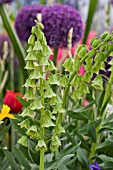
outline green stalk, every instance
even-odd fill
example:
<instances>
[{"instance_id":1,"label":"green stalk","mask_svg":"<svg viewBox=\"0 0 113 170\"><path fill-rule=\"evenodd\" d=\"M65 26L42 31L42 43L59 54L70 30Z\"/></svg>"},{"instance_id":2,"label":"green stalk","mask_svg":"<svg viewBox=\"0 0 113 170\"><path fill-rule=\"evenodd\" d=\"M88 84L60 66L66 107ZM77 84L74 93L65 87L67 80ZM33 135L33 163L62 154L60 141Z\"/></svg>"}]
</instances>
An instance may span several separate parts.
<instances>
[{"instance_id":1,"label":"green stalk","mask_svg":"<svg viewBox=\"0 0 113 170\"><path fill-rule=\"evenodd\" d=\"M54 48L54 51L53 60L52 60L55 66L56 66L57 57L58 51L57 47L55 50Z\"/></svg>"},{"instance_id":2,"label":"green stalk","mask_svg":"<svg viewBox=\"0 0 113 170\"><path fill-rule=\"evenodd\" d=\"M39 170L44 170L44 154L45 150L43 149L41 149L40 152L40 166ZM41 78L40 80L40 90L42 97L42 103L44 106L44 97L43 99L44 92L42 84L43 84L43 80ZM44 140L44 132L45 128L43 126L42 128L41 122L40 120L40 124L41 130L40 128L41 135L41 139ZM44 110L42 107L41 112L41 119L44 115Z\"/></svg>"},{"instance_id":3,"label":"green stalk","mask_svg":"<svg viewBox=\"0 0 113 170\"><path fill-rule=\"evenodd\" d=\"M25 64L24 57L25 59L25 53L20 42L16 33L10 22L10 20L7 14L3 5L0 5L0 12L2 19L2 20L4 24L4 26L11 40L14 47L14 49L17 55L18 59L20 63L21 68L23 75L23 76L25 80L27 76L27 72L28 71L24 70Z\"/></svg>"},{"instance_id":4,"label":"green stalk","mask_svg":"<svg viewBox=\"0 0 113 170\"><path fill-rule=\"evenodd\" d=\"M40 150L40 166L39 170L44 170L44 149Z\"/></svg>"}]
</instances>

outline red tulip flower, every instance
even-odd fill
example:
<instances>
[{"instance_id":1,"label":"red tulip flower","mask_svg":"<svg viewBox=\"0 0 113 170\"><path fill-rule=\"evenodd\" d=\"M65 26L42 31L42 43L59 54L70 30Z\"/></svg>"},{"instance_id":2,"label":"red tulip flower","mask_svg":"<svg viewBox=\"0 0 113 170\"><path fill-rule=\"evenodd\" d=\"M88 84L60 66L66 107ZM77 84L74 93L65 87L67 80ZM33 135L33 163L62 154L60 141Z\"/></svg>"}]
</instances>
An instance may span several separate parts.
<instances>
[{"instance_id":1,"label":"red tulip flower","mask_svg":"<svg viewBox=\"0 0 113 170\"><path fill-rule=\"evenodd\" d=\"M21 112L22 107L24 106L18 101L17 96L19 96L23 97L23 95L18 92L15 92L11 90L7 90L5 95L4 98L3 103L8 106L10 107L12 113L17 114L20 110Z\"/></svg>"}]
</instances>

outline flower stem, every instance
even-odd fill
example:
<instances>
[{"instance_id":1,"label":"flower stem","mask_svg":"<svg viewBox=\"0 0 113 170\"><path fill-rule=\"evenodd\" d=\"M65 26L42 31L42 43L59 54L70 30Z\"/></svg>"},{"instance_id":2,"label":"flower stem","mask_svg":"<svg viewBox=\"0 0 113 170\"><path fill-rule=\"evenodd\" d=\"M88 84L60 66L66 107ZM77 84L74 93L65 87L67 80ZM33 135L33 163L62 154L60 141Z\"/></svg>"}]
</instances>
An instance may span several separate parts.
<instances>
[{"instance_id":1,"label":"flower stem","mask_svg":"<svg viewBox=\"0 0 113 170\"><path fill-rule=\"evenodd\" d=\"M40 150L40 166L39 170L44 170L44 149Z\"/></svg>"}]
</instances>

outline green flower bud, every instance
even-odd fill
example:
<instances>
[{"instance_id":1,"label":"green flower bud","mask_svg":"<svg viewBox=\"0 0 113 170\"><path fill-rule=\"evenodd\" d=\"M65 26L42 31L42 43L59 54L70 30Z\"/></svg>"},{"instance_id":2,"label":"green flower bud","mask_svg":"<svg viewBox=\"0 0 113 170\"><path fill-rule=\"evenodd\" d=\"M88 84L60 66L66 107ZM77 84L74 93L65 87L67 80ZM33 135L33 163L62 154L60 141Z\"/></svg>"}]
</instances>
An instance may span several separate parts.
<instances>
[{"instance_id":1,"label":"green flower bud","mask_svg":"<svg viewBox=\"0 0 113 170\"><path fill-rule=\"evenodd\" d=\"M56 127L56 132L59 136L61 133L65 133L65 129L60 125L62 124L58 124Z\"/></svg>"},{"instance_id":2,"label":"green flower bud","mask_svg":"<svg viewBox=\"0 0 113 170\"><path fill-rule=\"evenodd\" d=\"M52 135L52 139L51 143L50 148L52 151L56 151L57 149L61 144L61 143L57 135L53 136Z\"/></svg>"}]
</instances>

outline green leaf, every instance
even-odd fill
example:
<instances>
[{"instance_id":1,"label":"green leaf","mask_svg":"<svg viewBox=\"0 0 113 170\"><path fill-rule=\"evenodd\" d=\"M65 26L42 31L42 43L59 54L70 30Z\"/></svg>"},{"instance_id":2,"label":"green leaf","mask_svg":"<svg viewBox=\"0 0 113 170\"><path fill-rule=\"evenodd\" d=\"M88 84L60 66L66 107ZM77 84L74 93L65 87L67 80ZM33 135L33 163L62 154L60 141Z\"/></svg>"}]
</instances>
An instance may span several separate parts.
<instances>
[{"instance_id":1,"label":"green leaf","mask_svg":"<svg viewBox=\"0 0 113 170\"><path fill-rule=\"evenodd\" d=\"M26 79L27 75L27 71L24 69L25 65L25 60L24 62L25 54L25 53L23 49L20 41L16 33L16 32L12 26L9 18L5 10L4 5L1 4L0 7L0 12L2 19L2 20L4 24L4 26L6 30L7 31L10 38L14 47L16 53L20 64L24 79Z\"/></svg>"},{"instance_id":2,"label":"green leaf","mask_svg":"<svg viewBox=\"0 0 113 170\"><path fill-rule=\"evenodd\" d=\"M96 7L98 3L98 0L93 1L95 0L90 0L88 14L87 18L85 31L84 36L82 43L85 44L86 44L87 39L90 29L93 17L93 16L95 12Z\"/></svg>"},{"instance_id":3,"label":"green leaf","mask_svg":"<svg viewBox=\"0 0 113 170\"><path fill-rule=\"evenodd\" d=\"M15 146L13 152L16 158L19 162L19 164L23 166L25 169L30 170L31 170L31 167L29 163L25 157L24 156L22 152Z\"/></svg>"},{"instance_id":4,"label":"green leaf","mask_svg":"<svg viewBox=\"0 0 113 170\"><path fill-rule=\"evenodd\" d=\"M80 120L88 120L93 119L87 114L89 113L83 113L79 112L81 113L78 112L78 113L71 110L68 110L66 113L67 115L75 119Z\"/></svg>"},{"instance_id":5,"label":"green leaf","mask_svg":"<svg viewBox=\"0 0 113 170\"><path fill-rule=\"evenodd\" d=\"M27 107L31 104L29 102L19 96L16 96L19 101L23 106Z\"/></svg>"},{"instance_id":6,"label":"green leaf","mask_svg":"<svg viewBox=\"0 0 113 170\"><path fill-rule=\"evenodd\" d=\"M84 149L83 151L83 149L79 147L77 151L77 156L79 161L80 161L84 168L88 168L88 157L85 151Z\"/></svg>"},{"instance_id":7,"label":"green leaf","mask_svg":"<svg viewBox=\"0 0 113 170\"><path fill-rule=\"evenodd\" d=\"M104 162L109 162L107 161L113 162L113 158L105 155L104 154L97 156Z\"/></svg>"},{"instance_id":8,"label":"green leaf","mask_svg":"<svg viewBox=\"0 0 113 170\"><path fill-rule=\"evenodd\" d=\"M0 140L1 142L4 138L6 134L10 128L11 127L11 123L5 127L0 133Z\"/></svg>"},{"instance_id":9,"label":"green leaf","mask_svg":"<svg viewBox=\"0 0 113 170\"><path fill-rule=\"evenodd\" d=\"M11 167L17 170L19 170L20 169L17 164L14 158L10 152L8 150L4 149L3 150L3 151L6 157L11 165Z\"/></svg>"},{"instance_id":10,"label":"green leaf","mask_svg":"<svg viewBox=\"0 0 113 170\"><path fill-rule=\"evenodd\" d=\"M94 125L90 123L88 123L87 130L88 136L90 136L93 142L96 142L96 129Z\"/></svg>"}]
</instances>

